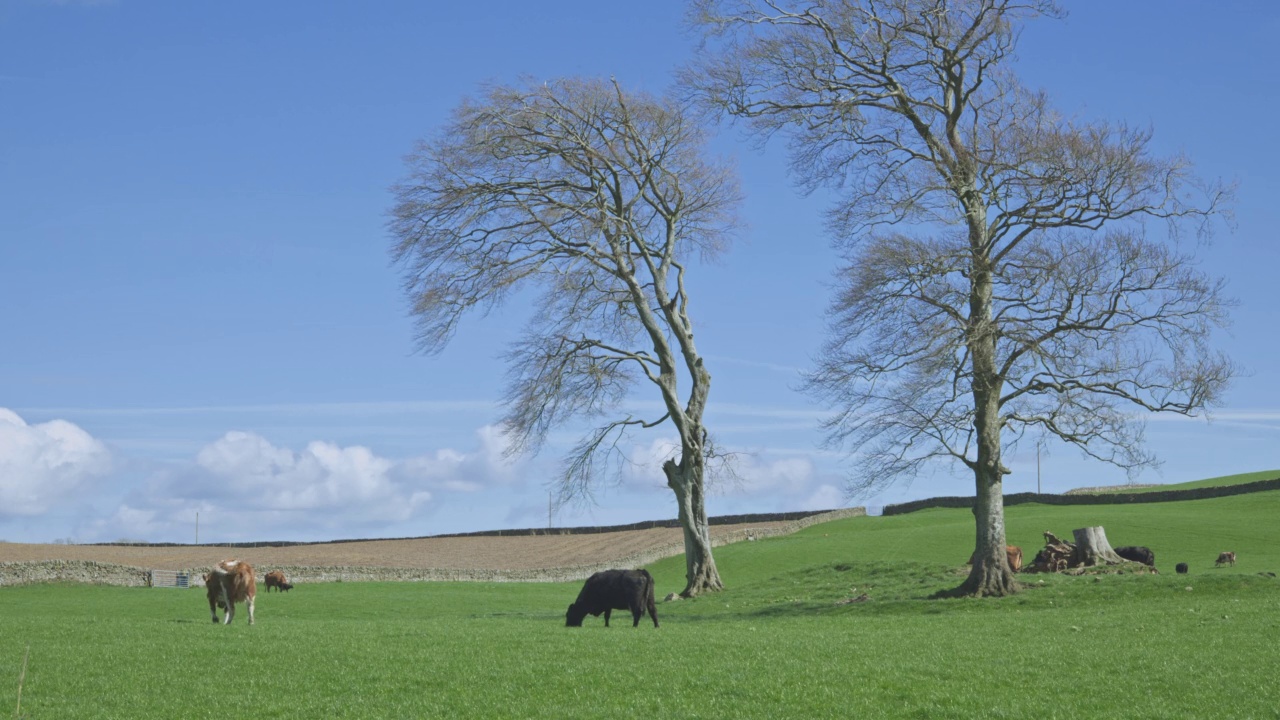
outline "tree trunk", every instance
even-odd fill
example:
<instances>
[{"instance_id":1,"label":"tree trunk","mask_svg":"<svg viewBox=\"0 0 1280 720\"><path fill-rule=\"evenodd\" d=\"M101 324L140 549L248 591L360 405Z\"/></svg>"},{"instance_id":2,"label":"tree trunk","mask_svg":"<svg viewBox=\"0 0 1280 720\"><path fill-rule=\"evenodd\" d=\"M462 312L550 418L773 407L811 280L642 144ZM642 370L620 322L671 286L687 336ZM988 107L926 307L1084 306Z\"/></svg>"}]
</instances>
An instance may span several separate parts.
<instances>
[{"instance_id":1,"label":"tree trunk","mask_svg":"<svg viewBox=\"0 0 1280 720\"><path fill-rule=\"evenodd\" d=\"M1095 526L1072 530L1075 540L1075 548L1070 563L1071 567L1119 564L1124 561L1114 551L1106 537L1104 528L1100 526Z\"/></svg>"},{"instance_id":2,"label":"tree trunk","mask_svg":"<svg viewBox=\"0 0 1280 720\"><path fill-rule=\"evenodd\" d=\"M976 539L973 564L969 576L960 586L940 595L952 597L964 597L1005 596L1018 592L1019 586L1008 563L1003 513L1002 480L998 470L994 473L985 473L975 470L977 489L974 510L976 522Z\"/></svg>"},{"instance_id":3,"label":"tree trunk","mask_svg":"<svg viewBox=\"0 0 1280 720\"><path fill-rule=\"evenodd\" d=\"M670 459L662 466L669 484L676 496L679 510L678 519L683 531L685 551L687 585L680 595L689 599L703 593L723 590L723 585L714 561L708 519L704 501L703 468L701 455L684 452L679 464Z\"/></svg>"},{"instance_id":4,"label":"tree trunk","mask_svg":"<svg viewBox=\"0 0 1280 720\"><path fill-rule=\"evenodd\" d=\"M970 238L974 253L970 292L969 346L973 377L972 390L977 457L970 466L975 476L975 500L976 540L973 565L967 581L946 595L979 597L1008 595L1017 591L1019 587L1007 558L1003 502L1003 465L1001 459L1001 439L1000 394L1002 383L996 360L996 336L991 319L992 275L983 252L985 244L985 215L976 204L970 215Z\"/></svg>"}]
</instances>

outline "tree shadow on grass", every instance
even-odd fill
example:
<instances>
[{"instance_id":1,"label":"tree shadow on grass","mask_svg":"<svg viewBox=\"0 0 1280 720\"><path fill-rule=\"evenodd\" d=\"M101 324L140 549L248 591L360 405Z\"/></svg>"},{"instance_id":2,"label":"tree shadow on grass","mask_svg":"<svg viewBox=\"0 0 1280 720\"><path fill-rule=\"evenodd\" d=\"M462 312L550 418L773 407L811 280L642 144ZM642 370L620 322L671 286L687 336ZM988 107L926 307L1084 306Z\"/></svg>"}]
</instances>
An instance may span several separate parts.
<instances>
[{"instance_id":1,"label":"tree shadow on grass","mask_svg":"<svg viewBox=\"0 0 1280 720\"><path fill-rule=\"evenodd\" d=\"M912 563L860 562L840 562L798 569L752 585L697 599L691 602L722 603L725 608L700 608L694 613L673 609L682 622L794 618L821 616L917 616L947 613L961 606L941 598L941 594L957 586L966 572L963 568ZM967 610L982 606L967 604Z\"/></svg>"}]
</instances>

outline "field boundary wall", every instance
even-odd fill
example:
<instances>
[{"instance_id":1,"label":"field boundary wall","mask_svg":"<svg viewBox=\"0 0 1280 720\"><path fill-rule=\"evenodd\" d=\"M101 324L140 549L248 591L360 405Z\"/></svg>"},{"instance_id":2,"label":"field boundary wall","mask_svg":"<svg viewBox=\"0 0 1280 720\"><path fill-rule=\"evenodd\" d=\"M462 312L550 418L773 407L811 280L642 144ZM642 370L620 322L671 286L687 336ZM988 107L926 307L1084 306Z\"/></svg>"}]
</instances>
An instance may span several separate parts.
<instances>
[{"instance_id":1,"label":"field boundary wall","mask_svg":"<svg viewBox=\"0 0 1280 720\"><path fill-rule=\"evenodd\" d=\"M658 528L671 528L680 527L677 519L663 519L638 522L624 525L510 529L392 538L356 538L309 542L295 541L218 542L218 547L245 548L302 546L377 541L414 540L434 538L479 537L504 537L595 534ZM772 522L802 521L810 518L838 513L852 513L844 516L865 515L865 507L855 507L832 510L819 510L713 516L707 519L711 526ZM198 547L189 543L162 543L105 542L101 543L85 543L90 546L155 547Z\"/></svg>"},{"instance_id":2,"label":"field boundary wall","mask_svg":"<svg viewBox=\"0 0 1280 720\"><path fill-rule=\"evenodd\" d=\"M486 582L565 582L581 580L600 570L643 566L659 560L683 554L684 548L682 542L598 563L566 567L525 570L402 568L355 566L274 566L258 568L260 576L268 570L282 570L291 583L374 581L463 581ZM151 571L145 568L91 561L69 560L28 562L0 562L0 586L62 581L141 587L148 585ZM762 515L753 521L742 521L745 526L717 534L712 540L715 546L790 534L818 523L865 515L865 508L855 507L814 513L787 513L801 516L783 525L772 527L752 527L748 522L778 522L770 516ZM202 587L206 566L181 570L189 575L191 587ZM259 593L265 592L265 586L259 583Z\"/></svg>"},{"instance_id":3,"label":"field boundary wall","mask_svg":"<svg viewBox=\"0 0 1280 720\"><path fill-rule=\"evenodd\" d=\"M1177 490L1131 493L1053 494L1027 493L1008 494L1004 496L1004 506L1034 503L1053 505L1098 505L1166 502L1193 500L1232 496L1280 489L1280 478L1241 484ZM974 496L943 496L884 506L883 515L887 516L904 514L930 508L974 508Z\"/></svg>"},{"instance_id":4,"label":"field boundary wall","mask_svg":"<svg viewBox=\"0 0 1280 720\"><path fill-rule=\"evenodd\" d=\"M137 587L149 586L150 570L126 565L85 560L46 560L26 562L0 562L0 586L19 585L46 582L72 582Z\"/></svg>"}]
</instances>

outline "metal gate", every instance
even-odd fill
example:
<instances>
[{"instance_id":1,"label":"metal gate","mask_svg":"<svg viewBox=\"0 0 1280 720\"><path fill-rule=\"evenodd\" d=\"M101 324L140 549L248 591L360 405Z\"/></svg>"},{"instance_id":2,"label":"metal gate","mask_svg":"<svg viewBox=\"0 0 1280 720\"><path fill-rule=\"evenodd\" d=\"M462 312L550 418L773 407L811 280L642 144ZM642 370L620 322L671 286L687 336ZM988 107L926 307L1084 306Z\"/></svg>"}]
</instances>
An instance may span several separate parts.
<instances>
[{"instance_id":1,"label":"metal gate","mask_svg":"<svg viewBox=\"0 0 1280 720\"><path fill-rule=\"evenodd\" d=\"M193 584L190 575L184 572L167 570L156 570L154 569L149 571L148 580L149 587L182 588L189 588Z\"/></svg>"}]
</instances>

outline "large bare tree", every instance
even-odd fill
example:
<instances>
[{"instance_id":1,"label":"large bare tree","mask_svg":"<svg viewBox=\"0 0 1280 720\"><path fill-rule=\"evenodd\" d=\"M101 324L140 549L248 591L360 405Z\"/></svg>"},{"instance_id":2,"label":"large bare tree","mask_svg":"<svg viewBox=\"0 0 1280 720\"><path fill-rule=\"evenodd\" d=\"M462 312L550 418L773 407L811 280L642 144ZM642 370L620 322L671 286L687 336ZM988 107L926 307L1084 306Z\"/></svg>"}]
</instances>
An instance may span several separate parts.
<instances>
[{"instance_id":1,"label":"large bare tree","mask_svg":"<svg viewBox=\"0 0 1280 720\"><path fill-rule=\"evenodd\" d=\"M593 483L618 466L628 431L670 425L679 436L679 453L661 467L676 499L685 542L688 596L723 588L713 557L704 492L707 464L714 454L703 420L711 377L695 344L686 279L688 260L721 252L734 221L739 195L733 174L704 156L705 121L678 100L623 92L616 82L569 79L550 83L490 87L480 99L463 103L435 139L421 144L409 161L411 175L395 189L397 201L391 225L424 352L441 350L469 309L489 309L524 287L541 291L525 334L508 348L509 378L504 422L517 452L537 452L551 428L577 417L600 423L568 453L556 487L560 503L591 496ZM662 400L662 410L644 418L623 411L623 403L635 382L648 383Z\"/></svg>"},{"instance_id":2,"label":"large bare tree","mask_svg":"<svg viewBox=\"0 0 1280 720\"><path fill-rule=\"evenodd\" d=\"M1134 470L1154 461L1143 448L1141 411L1196 414L1217 400L1234 371L1231 362L1209 346L1212 331L1227 320L1221 282L1203 275L1178 240L1189 227L1198 239L1222 208L1228 192L1196 180L1185 157L1155 157L1149 131L1112 123L1075 121L1054 112L1043 93L1028 91L1006 67L1023 18L1059 14L1051 2L1032 0L697 0L693 17L709 38L705 51L685 79L699 97L748 122L764 139L781 132L789 137L793 171L807 190L831 186L838 198L827 219L846 260L830 315L830 334L807 387L837 411L827 425L829 441L857 452L852 490L912 477L929 461L951 459L971 469L975 482L975 563L956 595L1003 595L1017 590L1004 550L1003 457L1026 433L1059 438L1096 458ZM1161 237L1147 236L1154 219Z\"/></svg>"}]
</instances>

